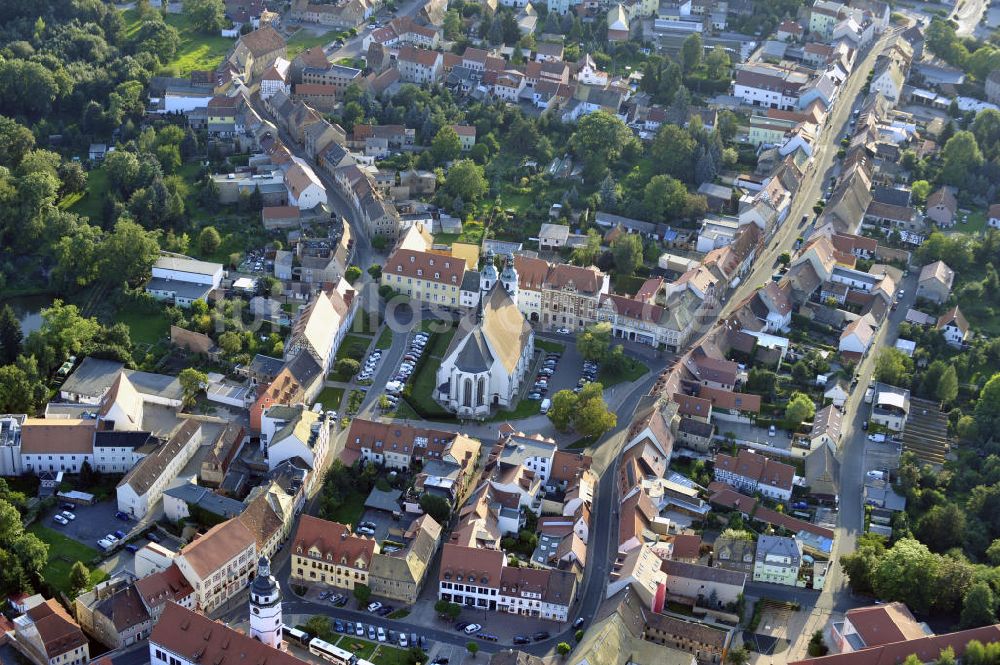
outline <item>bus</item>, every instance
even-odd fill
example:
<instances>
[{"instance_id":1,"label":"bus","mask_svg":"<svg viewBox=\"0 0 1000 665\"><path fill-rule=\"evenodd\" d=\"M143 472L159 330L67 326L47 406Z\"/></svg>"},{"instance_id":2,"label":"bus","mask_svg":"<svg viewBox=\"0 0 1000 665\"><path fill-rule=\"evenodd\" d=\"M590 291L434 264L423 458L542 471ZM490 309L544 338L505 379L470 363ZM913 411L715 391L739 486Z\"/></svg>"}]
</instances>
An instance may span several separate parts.
<instances>
[{"instance_id":1,"label":"bus","mask_svg":"<svg viewBox=\"0 0 1000 665\"><path fill-rule=\"evenodd\" d=\"M339 648L317 637L309 641L309 652L337 665L357 665L357 656L348 651Z\"/></svg>"},{"instance_id":2,"label":"bus","mask_svg":"<svg viewBox=\"0 0 1000 665\"><path fill-rule=\"evenodd\" d=\"M284 624L283 628L283 632L287 637L296 641L303 646L307 646L311 638L309 634L305 632Z\"/></svg>"}]
</instances>

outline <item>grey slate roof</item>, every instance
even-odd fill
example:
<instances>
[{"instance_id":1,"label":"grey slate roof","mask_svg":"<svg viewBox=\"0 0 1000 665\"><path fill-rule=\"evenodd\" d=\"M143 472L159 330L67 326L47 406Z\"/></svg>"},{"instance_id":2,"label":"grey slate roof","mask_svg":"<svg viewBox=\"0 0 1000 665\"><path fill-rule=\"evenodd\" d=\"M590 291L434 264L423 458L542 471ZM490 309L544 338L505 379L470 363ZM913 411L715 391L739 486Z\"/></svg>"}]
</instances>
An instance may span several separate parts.
<instances>
[{"instance_id":1,"label":"grey slate roof","mask_svg":"<svg viewBox=\"0 0 1000 665\"><path fill-rule=\"evenodd\" d=\"M101 395L109 388L116 378L118 373L125 365L119 362L86 357L62 385L61 390L70 393L93 397L97 397Z\"/></svg>"},{"instance_id":2,"label":"grey slate roof","mask_svg":"<svg viewBox=\"0 0 1000 665\"><path fill-rule=\"evenodd\" d=\"M458 356L455 365L459 370L469 373L479 373L488 371L492 367L494 358L482 333L481 329L477 328L467 336L465 344Z\"/></svg>"},{"instance_id":3,"label":"grey slate roof","mask_svg":"<svg viewBox=\"0 0 1000 665\"><path fill-rule=\"evenodd\" d=\"M241 502L218 494L206 488L190 483L185 484L166 490L164 494L200 508L220 517L229 518L240 515L246 506Z\"/></svg>"}]
</instances>

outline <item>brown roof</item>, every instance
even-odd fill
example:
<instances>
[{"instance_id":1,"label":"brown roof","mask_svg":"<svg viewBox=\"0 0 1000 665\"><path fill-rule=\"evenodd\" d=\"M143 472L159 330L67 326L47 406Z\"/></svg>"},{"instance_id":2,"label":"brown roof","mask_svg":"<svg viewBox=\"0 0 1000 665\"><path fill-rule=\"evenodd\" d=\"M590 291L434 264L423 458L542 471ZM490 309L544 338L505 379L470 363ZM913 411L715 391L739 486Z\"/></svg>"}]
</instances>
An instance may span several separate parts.
<instances>
[{"instance_id":1,"label":"brown roof","mask_svg":"<svg viewBox=\"0 0 1000 665\"><path fill-rule=\"evenodd\" d=\"M577 291L589 294L595 294L599 292L603 281L603 274L598 269L591 267L580 267L567 264L555 264L550 267L547 277L548 286L554 289L564 289L573 286Z\"/></svg>"},{"instance_id":2,"label":"brown roof","mask_svg":"<svg viewBox=\"0 0 1000 665\"><path fill-rule=\"evenodd\" d=\"M949 325L955 325L961 332L966 333L969 329L969 324L957 305L947 311L938 319L937 328L941 329Z\"/></svg>"},{"instance_id":3,"label":"brown roof","mask_svg":"<svg viewBox=\"0 0 1000 665\"><path fill-rule=\"evenodd\" d=\"M748 576L742 572L667 559L662 562L661 569L668 574L667 589L671 586L670 577L689 579L739 586L744 586Z\"/></svg>"},{"instance_id":4,"label":"brown roof","mask_svg":"<svg viewBox=\"0 0 1000 665\"><path fill-rule=\"evenodd\" d=\"M118 632L123 632L127 630L150 620L150 615L134 585L130 585L99 602L95 609L110 620Z\"/></svg>"},{"instance_id":5,"label":"brown roof","mask_svg":"<svg viewBox=\"0 0 1000 665\"><path fill-rule=\"evenodd\" d=\"M262 211L263 219L297 219L300 215L300 209L295 206L265 206Z\"/></svg>"},{"instance_id":6,"label":"brown roof","mask_svg":"<svg viewBox=\"0 0 1000 665\"><path fill-rule=\"evenodd\" d=\"M376 452L387 451L413 455L418 458L429 457L440 459L448 444L458 436L452 432L412 426L399 422L378 422L357 418L352 421L345 442L345 450L359 451L366 448Z\"/></svg>"},{"instance_id":7,"label":"brown roof","mask_svg":"<svg viewBox=\"0 0 1000 665\"><path fill-rule=\"evenodd\" d=\"M673 616L669 616L655 612L651 612L646 615L648 629L708 646L713 651L721 651L725 648L728 641L728 631L697 621L689 621Z\"/></svg>"},{"instance_id":8,"label":"brown roof","mask_svg":"<svg viewBox=\"0 0 1000 665\"><path fill-rule=\"evenodd\" d=\"M293 540L296 553L300 547L304 556L310 548L316 548L324 558L328 555L335 561L346 560L351 567L360 559L370 566L376 545L374 539L354 535L348 526L335 522L331 522L307 515L302 515Z\"/></svg>"},{"instance_id":9,"label":"brown roof","mask_svg":"<svg viewBox=\"0 0 1000 665\"><path fill-rule=\"evenodd\" d=\"M241 36L240 41L255 57L259 57L280 49L284 49L286 45L284 38L272 27L269 25Z\"/></svg>"},{"instance_id":10,"label":"brown roof","mask_svg":"<svg viewBox=\"0 0 1000 665\"><path fill-rule=\"evenodd\" d=\"M915 619L906 605L900 602L894 602L886 604L852 609L846 613L846 619L850 621L864 642L866 647L872 647L925 637L927 634L920 623Z\"/></svg>"},{"instance_id":11,"label":"brown roof","mask_svg":"<svg viewBox=\"0 0 1000 665\"><path fill-rule=\"evenodd\" d=\"M515 255L515 268L517 271L519 279L519 288L533 290L540 290L548 273L548 264L545 260L519 255Z\"/></svg>"},{"instance_id":12,"label":"brown roof","mask_svg":"<svg viewBox=\"0 0 1000 665\"><path fill-rule=\"evenodd\" d=\"M51 598L27 611L27 615L33 623L42 641L47 656L52 659L83 646L87 644L87 640L79 626L56 599Z\"/></svg>"},{"instance_id":13,"label":"brown roof","mask_svg":"<svg viewBox=\"0 0 1000 665\"><path fill-rule=\"evenodd\" d=\"M954 272L945 262L938 260L923 267L919 276L918 283L919 284L932 279L936 280L945 286L946 288L951 289L954 281Z\"/></svg>"},{"instance_id":14,"label":"brown roof","mask_svg":"<svg viewBox=\"0 0 1000 665\"><path fill-rule=\"evenodd\" d=\"M417 278L448 285L461 286L466 264L465 261L435 254L408 249L398 249L387 259L384 269L384 274L399 275L412 278Z\"/></svg>"},{"instance_id":15,"label":"brown roof","mask_svg":"<svg viewBox=\"0 0 1000 665\"><path fill-rule=\"evenodd\" d=\"M659 323L664 313L664 308L644 301L614 294L607 294L602 297L602 301L610 304L612 308L618 315L633 319L654 323Z\"/></svg>"},{"instance_id":16,"label":"brown roof","mask_svg":"<svg viewBox=\"0 0 1000 665\"><path fill-rule=\"evenodd\" d=\"M728 385L735 385L739 369L736 362L717 358L702 354L692 354L686 364L688 368L699 381L711 381Z\"/></svg>"},{"instance_id":17,"label":"brown roof","mask_svg":"<svg viewBox=\"0 0 1000 665\"><path fill-rule=\"evenodd\" d=\"M679 534L673 537L672 559L697 559L700 555L700 549L703 541L699 535L691 534Z\"/></svg>"},{"instance_id":18,"label":"brown roof","mask_svg":"<svg viewBox=\"0 0 1000 665\"><path fill-rule=\"evenodd\" d=\"M202 579L207 578L247 548L255 545L254 534L238 519L234 518L213 527L185 547L180 555Z\"/></svg>"},{"instance_id":19,"label":"brown roof","mask_svg":"<svg viewBox=\"0 0 1000 665\"><path fill-rule=\"evenodd\" d=\"M404 45L399 51L398 60L403 61L414 62L424 67L431 68L435 66L441 56L440 52L424 49L419 49L409 45Z\"/></svg>"},{"instance_id":20,"label":"brown roof","mask_svg":"<svg viewBox=\"0 0 1000 665\"><path fill-rule=\"evenodd\" d=\"M709 417L710 411L712 404L710 399L687 395L682 393L675 393L672 400L679 405L678 412L681 416L686 416Z\"/></svg>"},{"instance_id":21,"label":"brown roof","mask_svg":"<svg viewBox=\"0 0 1000 665\"><path fill-rule=\"evenodd\" d=\"M149 638L149 642L181 656L189 662L218 665L236 665L242 663L257 665L302 665L304 661L290 653L277 650L252 637L175 603L169 603Z\"/></svg>"},{"instance_id":22,"label":"brown roof","mask_svg":"<svg viewBox=\"0 0 1000 665\"><path fill-rule=\"evenodd\" d=\"M974 640L987 644L1000 642L1000 623L978 628L941 635L930 636L896 642L858 651L794 661L789 665L898 665L911 655L915 655L920 662L927 663L935 661L944 649L951 647L960 660L968 644Z\"/></svg>"},{"instance_id":23,"label":"brown roof","mask_svg":"<svg viewBox=\"0 0 1000 665\"><path fill-rule=\"evenodd\" d=\"M150 611L159 606L169 601L180 601L195 592L176 564L172 563L169 567L162 571L157 572L136 580L135 586L143 602Z\"/></svg>"},{"instance_id":24,"label":"brown roof","mask_svg":"<svg viewBox=\"0 0 1000 665\"><path fill-rule=\"evenodd\" d=\"M553 482L557 482L564 481L569 482L573 480L584 470L590 468L592 461L590 456L579 453L566 450L557 450L553 455L549 480Z\"/></svg>"},{"instance_id":25,"label":"brown roof","mask_svg":"<svg viewBox=\"0 0 1000 665\"><path fill-rule=\"evenodd\" d=\"M168 441L154 450L129 471L118 485L130 485L137 495L141 496L148 492L155 482L164 472L168 465L190 441L194 436L200 436L201 430L201 423L192 419L187 419L177 429L173 431Z\"/></svg>"},{"instance_id":26,"label":"brown roof","mask_svg":"<svg viewBox=\"0 0 1000 665\"><path fill-rule=\"evenodd\" d=\"M330 63L326 56L322 46L316 46L299 53L296 57L305 67L322 68L328 68Z\"/></svg>"},{"instance_id":27,"label":"brown roof","mask_svg":"<svg viewBox=\"0 0 1000 665\"><path fill-rule=\"evenodd\" d=\"M731 509L735 509L746 515L751 516L755 520L781 527L793 532L805 531L826 538L834 539L834 531L774 510L760 506L755 498L744 495L734 490L724 483L713 481L708 488L710 495L709 503Z\"/></svg>"},{"instance_id":28,"label":"brown roof","mask_svg":"<svg viewBox=\"0 0 1000 665\"><path fill-rule=\"evenodd\" d=\"M254 536L257 544L258 552L264 553L267 544L275 534L282 529L284 522L281 516L272 505L269 497L270 491L262 491L253 500L249 502L238 518Z\"/></svg>"},{"instance_id":29,"label":"brown roof","mask_svg":"<svg viewBox=\"0 0 1000 665\"><path fill-rule=\"evenodd\" d=\"M93 440L96 429L96 420L60 419L48 419L26 418L23 424L21 434L21 454L88 454L93 452Z\"/></svg>"},{"instance_id":30,"label":"brown roof","mask_svg":"<svg viewBox=\"0 0 1000 665\"><path fill-rule=\"evenodd\" d=\"M762 455L746 450L741 450L738 456L734 457L721 453L717 454L714 467L718 470L725 470L740 476L752 479L765 484L786 489L791 489L794 478L794 467L770 459Z\"/></svg>"},{"instance_id":31,"label":"brown roof","mask_svg":"<svg viewBox=\"0 0 1000 665\"><path fill-rule=\"evenodd\" d=\"M476 137L476 130L475 126L467 125L460 125L456 124L451 126L459 136L467 136Z\"/></svg>"},{"instance_id":32,"label":"brown roof","mask_svg":"<svg viewBox=\"0 0 1000 665\"><path fill-rule=\"evenodd\" d=\"M500 586L505 560L503 551L460 546L448 543L442 547L440 571L440 579L460 581L464 578L471 577L477 585L496 587Z\"/></svg>"},{"instance_id":33,"label":"brown roof","mask_svg":"<svg viewBox=\"0 0 1000 665\"><path fill-rule=\"evenodd\" d=\"M941 205L952 215L956 213L958 206L958 202L954 195L948 187L942 187L927 197L927 208L929 209Z\"/></svg>"},{"instance_id":34,"label":"brown roof","mask_svg":"<svg viewBox=\"0 0 1000 665\"><path fill-rule=\"evenodd\" d=\"M297 95L310 95L335 96L337 91L337 87L331 84L311 83L300 83L295 85L293 93Z\"/></svg>"},{"instance_id":35,"label":"brown roof","mask_svg":"<svg viewBox=\"0 0 1000 665\"><path fill-rule=\"evenodd\" d=\"M699 386L699 397L710 401L714 407L733 410L747 411L759 414L761 406L761 396L747 393L739 393L707 386Z\"/></svg>"}]
</instances>

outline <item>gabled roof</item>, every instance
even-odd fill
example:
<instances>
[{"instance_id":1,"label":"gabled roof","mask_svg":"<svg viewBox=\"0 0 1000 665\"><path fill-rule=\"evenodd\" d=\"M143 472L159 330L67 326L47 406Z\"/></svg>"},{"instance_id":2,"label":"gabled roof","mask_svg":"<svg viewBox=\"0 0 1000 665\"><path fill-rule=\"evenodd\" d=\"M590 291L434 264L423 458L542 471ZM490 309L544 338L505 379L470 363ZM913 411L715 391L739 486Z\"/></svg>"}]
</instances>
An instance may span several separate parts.
<instances>
[{"instance_id":1,"label":"gabled roof","mask_svg":"<svg viewBox=\"0 0 1000 665\"><path fill-rule=\"evenodd\" d=\"M233 518L215 526L186 546L179 555L195 572L203 580L209 577L246 549L255 545L254 536L239 519Z\"/></svg>"},{"instance_id":2,"label":"gabled roof","mask_svg":"<svg viewBox=\"0 0 1000 665\"><path fill-rule=\"evenodd\" d=\"M950 309L938 318L937 327L939 330L949 326L957 327L963 334L967 333L969 329L969 325L967 321L957 305Z\"/></svg>"},{"instance_id":3,"label":"gabled roof","mask_svg":"<svg viewBox=\"0 0 1000 665\"><path fill-rule=\"evenodd\" d=\"M950 268L944 262L939 260L925 266L921 269L918 284L922 284L927 281L934 280L942 284L950 290L953 284L954 278L954 271Z\"/></svg>"},{"instance_id":4,"label":"gabled roof","mask_svg":"<svg viewBox=\"0 0 1000 665\"><path fill-rule=\"evenodd\" d=\"M272 27L268 25L259 29L241 36L239 41L256 57L263 56L276 50L285 48L285 39Z\"/></svg>"},{"instance_id":5,"label":"gabled roof","mask_svg":"<svg viewBox=\"0 0 1000 665\"><path fill-rule=\"evenodd\" d=\"M335 522L331 522L307 515L302 515L293 540L293 547L296 554L301 547L303 557L310 549L315 548L323 558L330 557L333 562L344 560L353 567L356 561L361 560L366 567L371 565L376 546L374 539L354 535L348 526Z\"/></svg>"},{"instance_id":6,"label":"gabled roof","mask_svg":"<svg viewBox=\"0 0 1000 665\"><path fill-rule=\"evenodd\" d=\"M41 639L43 647L49 659L54 659L87 644L87 640L79 626L56 599L50 598L43 603L35 606L27 611L27 617L31 620Z\"/></svg>"}]
</instances>

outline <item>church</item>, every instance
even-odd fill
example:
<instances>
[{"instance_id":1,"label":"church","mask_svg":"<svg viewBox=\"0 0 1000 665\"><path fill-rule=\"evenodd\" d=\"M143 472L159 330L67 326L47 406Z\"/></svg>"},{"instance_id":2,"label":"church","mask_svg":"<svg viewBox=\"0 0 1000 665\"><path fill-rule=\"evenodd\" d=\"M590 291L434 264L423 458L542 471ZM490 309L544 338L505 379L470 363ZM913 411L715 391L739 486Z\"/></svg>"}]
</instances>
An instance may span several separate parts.
<instances>
[{"instance_id":1,"label":"church","mask_svg":"<svg viewBox=\"0 0 1000 665\"><path fill-rule=\"evenodd\" d=\"M493 408L512 408L517 400L519 390L530 367L534 352L534 332L517 307L518 278L512 256L507 255L505 265L498 277L491 251L480 275L481 298L479 306L475 313L462 321L445 354L437 373L437 400L446 408L462 418L486 419Z\"/></svg>"}]
</instances>

